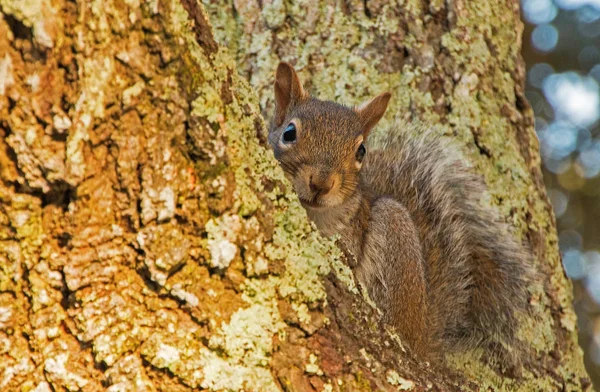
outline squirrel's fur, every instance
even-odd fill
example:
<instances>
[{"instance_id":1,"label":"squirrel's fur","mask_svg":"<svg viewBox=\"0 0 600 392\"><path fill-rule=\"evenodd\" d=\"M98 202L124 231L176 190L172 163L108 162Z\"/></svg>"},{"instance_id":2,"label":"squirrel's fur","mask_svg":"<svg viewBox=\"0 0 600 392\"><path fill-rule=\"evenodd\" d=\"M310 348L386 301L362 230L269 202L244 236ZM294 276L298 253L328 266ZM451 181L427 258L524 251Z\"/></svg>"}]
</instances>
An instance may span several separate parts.
<instances>
[{"instance_id":1,"label":"squirrel's fur","mask_svg":"<svg viewBox=\"0 0 600 392\"><path fill-rule=\"evenodd\" d=\"M513 359L519 350L515 335L517 326L516 314L527 309L528 285L533 276L530 252L511 233L509 227L496 212L480 203L487 190L482 180L467 169L456 148L426 128L399 122L390 129L368 137L371 130L384 114L390 95L385 93L354 109L331 102L314 99L305 92L294 70L289 64L281 63L278 67L275 84L276 110L269 134L269 142L310 217L325 235L339 234L341 247L350 255L355 274L384 313L384 318L393 325L416 353L432 358L443 352L480 347ZM294 141L283 140L285 129L294 130ZM358 150L363 142L366 148L364 159Z\"/></svg>"}]
</instances>

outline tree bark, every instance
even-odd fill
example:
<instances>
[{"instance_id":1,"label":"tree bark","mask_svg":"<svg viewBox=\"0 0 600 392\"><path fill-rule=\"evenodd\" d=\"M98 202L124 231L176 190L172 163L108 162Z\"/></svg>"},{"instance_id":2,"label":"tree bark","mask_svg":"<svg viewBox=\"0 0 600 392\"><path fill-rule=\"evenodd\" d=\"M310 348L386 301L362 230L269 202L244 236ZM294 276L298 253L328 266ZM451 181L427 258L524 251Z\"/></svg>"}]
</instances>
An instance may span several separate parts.
<instances>
[{"instance_id":1,"label":"tree bark","mask_svg":"<svg viewBox=\"0 0 600 392\"><path fill-rule=\"evenodd\" d=\"M137 1L0 0L0 351L0 391L182 391L196 389L264 391L470 390L576 390L590 388L576 338L576 320L571 305L571 287L560 264L554 217L543 186L532 112L523 95L524 66L519 53L522 28L516 1L453 1L343 2L223 1L169 0ZM459 141L474 169L485 177L493 203L531 243L544 281L531 287L532 315L522 318L520 336L531 351L521 374L505 374L483 362L481 351L448 356L445 367L421 363L405 351L400 340L380 323L377 311L360 295L335 243L317 235L265 143L263 113L272 107L271 85L278 60L295 62L312 94L352 104L387 89L395 95L384 126L396 115L426 121Z\"/></svg>"}]
</instances>

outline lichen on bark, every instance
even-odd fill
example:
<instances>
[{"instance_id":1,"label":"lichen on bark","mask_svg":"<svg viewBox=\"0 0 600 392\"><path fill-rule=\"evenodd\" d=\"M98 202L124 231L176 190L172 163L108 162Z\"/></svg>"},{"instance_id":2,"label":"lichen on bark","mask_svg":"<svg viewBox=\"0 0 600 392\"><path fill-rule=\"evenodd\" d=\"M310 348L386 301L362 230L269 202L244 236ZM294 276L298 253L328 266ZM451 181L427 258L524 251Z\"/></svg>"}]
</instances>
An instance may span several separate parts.
<instances>
[{"instance_id":1,"label":"lichen on bark","mask_svg":"<svg viewBox=\"0 0 600 392\"><path fill-rule=\"evenodd\" d=\"M517 51L521 28L511 2L493 4L432 2L427 6L417 0L388 3L372 1L327 2L239 1L206 3L207 11L195 0L128 1L0 0L0 201L0 390L107 390L111 391L156 390L366 390L511 388L516 385L530 388L586 385L575 343L569 289L560 269L553 219L541 185L538 154L532 133L531 113L522 96L523 68ZM386 89L396 94L391 114L436 123L439 131L460 140L475 169L484 174L491 190L492 200L534 245L549 295L534 289L538 320L524 320L524 338L530 340L541 365L528 368L524 380L510 380L479 363L475 354L453 359L454 372L418 362L403 350L401 340L380 323L378 313L362 299L335 243L317 235L265 143L263 114L270 109L273 70L280 59L295 61L313 94L353 103Z\"/></svg>"},{"instance_id":2,"label":"lichen on bark","mask_svg":"<svg viewBox=\"0 0 600 392\"><path fill-rule=\"evenodd\" d=\"M199 8L188 10L178 2L137 3L111 2L32 4L29 10L4 0L0 25L7 56L2 95L2 227L2 337L3 341L2 388L90 390L124 390L184 388L279 390L269 366L275 336L287 335L279 308L285 300L288 320L295 317L304 328L313 331L328 320L317 311L326 301L322 278L333 264L342 274L345 269L332 242L321 239L308 222L270 152L255 138L262 125L253 93L236 72L230 55L210 41L211 34L197 22L205 17ZM60 15L54 35L40 39L36 21L46 17L35 12L52 6L50 13Z\"/></svg>"},{"instance_id":3,"label":"lichen on bark","mask_svg":"<svg viewBox=\"0 0 600 392\"><path fill-rule=\"evenodd\" d=\"M519 19L518 3L505 1L476 2L460 1L454 3L413 1L389 2L372 1L272 2L260 3L240 0L234 2L204 1L214 25L217 41L230 47L235 54L239 69L262 98L260 102L263 113L269 113L273 105L271 90L274 70L278 61L291 61L313 95L350 104L357 104L383 91L392 91L393 98L382 128L393 124L396 117L424 122L462 144L464 153L475 170L483 175L490 190L490 198L484 202L494 205L515 227L516 234L528 239L536 256L536 265L545 277L544 281L531 287L533 317L523 317L520 337L531 344L536 364L527 371L520 384L515 384L498 377L490 385L504 385L508 388L555 388L562 383L577 388L589 385L582 367L581 354L575 334L575 317L571 305L571 286L563 272L558 251L554 217L543 187L537 141L533 129L533 115L523 94L524 66L520 53L523 26ZM450 361L457 370L479 380L490 380L492 373L470 355L456 356ZM560 375L540 371L541 367L555 367Z\"/></svg>"}]
</instances>

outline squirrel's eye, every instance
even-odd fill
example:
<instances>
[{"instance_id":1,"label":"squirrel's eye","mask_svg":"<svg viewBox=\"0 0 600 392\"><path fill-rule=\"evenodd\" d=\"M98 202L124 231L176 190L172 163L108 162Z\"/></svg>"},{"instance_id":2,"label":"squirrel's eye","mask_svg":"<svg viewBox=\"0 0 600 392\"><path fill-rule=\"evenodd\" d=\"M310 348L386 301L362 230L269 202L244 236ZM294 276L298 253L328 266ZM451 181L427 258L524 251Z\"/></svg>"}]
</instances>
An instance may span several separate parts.
<instances>
[{"instance_id":1,"label":"squirrel's eye","mask_svg":"<svg viewBox=\"0 0 600 392\"><path fill-rule=\"evenodd\" d=\"M287 144L296 142L296 128L294 124L290 123L286 128L283 133L282 135L282 139L283 143Z\"/></svg>"},{"instance_id":2,"label":"squirrel's eye","mask_svg":"<svg viewBox=\"0 0 600 392\"><path fill-rule=\"evenodd\" d=\"M358 148L355 155L356 159L358 162L362 162L363 159L366 153L366 149L362 143Z\"/></svg>"}]
</instances>

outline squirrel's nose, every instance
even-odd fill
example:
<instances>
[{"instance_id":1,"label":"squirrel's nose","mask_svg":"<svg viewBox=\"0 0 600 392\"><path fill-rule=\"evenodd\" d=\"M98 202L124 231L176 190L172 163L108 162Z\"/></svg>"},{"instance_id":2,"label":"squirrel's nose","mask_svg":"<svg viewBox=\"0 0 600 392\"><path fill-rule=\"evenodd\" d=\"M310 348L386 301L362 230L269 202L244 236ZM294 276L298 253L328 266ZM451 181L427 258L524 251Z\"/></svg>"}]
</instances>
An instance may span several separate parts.
<instances>
[{"instance_id":1,"label":"squirrel's nose","mask_svg":"<svg viewBox=\"0 0 600 392\"><path fill-rule=\"evenodd\" d=\"M334 186L334 182L333 178L329 177L322 179L311 176L309 180L309 186L312 193L316 196L322 196L327 194Z\"/></svg>"}]
</instances>

